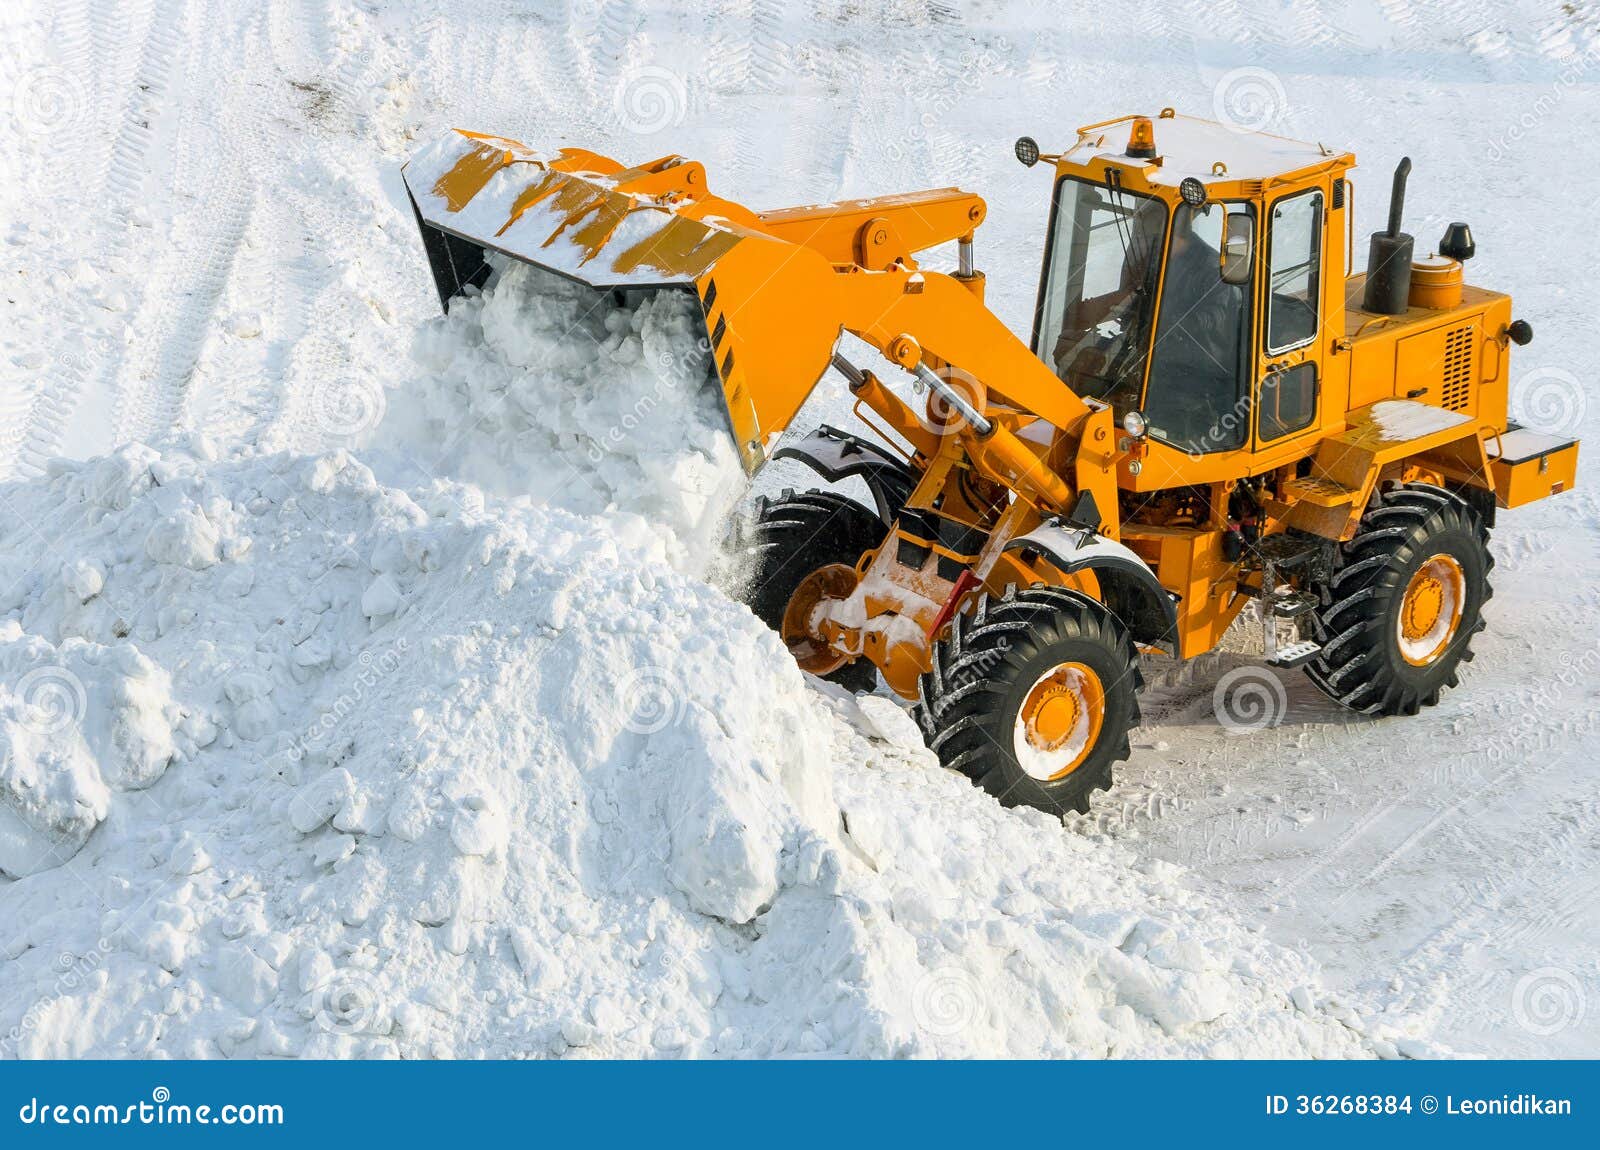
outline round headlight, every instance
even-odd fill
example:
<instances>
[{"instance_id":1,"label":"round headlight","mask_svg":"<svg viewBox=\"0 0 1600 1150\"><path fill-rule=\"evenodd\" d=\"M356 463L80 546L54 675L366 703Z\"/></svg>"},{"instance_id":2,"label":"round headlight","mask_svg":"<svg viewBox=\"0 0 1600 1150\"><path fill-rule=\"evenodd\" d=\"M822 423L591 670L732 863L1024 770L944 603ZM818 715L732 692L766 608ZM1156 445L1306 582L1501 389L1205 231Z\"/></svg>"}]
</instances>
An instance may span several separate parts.
<instances>
[{"instance_id":1,"label":"round headlight","mask_svg":"<svg viewBox=\"0 0 1600 1150\"><path fill-rule=\"evenodd\" d=\"M1123 417L1122 426L1129 435L1135 438L1141 438L1145 435L1147 428L1147 422L1141 413L1137 411L1129 411Z\"/></svg>"},{"instance_id":2,"label":"round headlight","mask_svg":"<svg viewBox=\"0 0 1600 1150\"><path fill-rule=\"evenodd\" d=\"M1186 177L1181 181L1179 190L1183 201L1193 207L1199 207L1205 204L1207 199L1207 191L1205 185L1198 179L1194 177Z\"/></svg>"},{"instance_id":3,"label":"round headlight","mask_svg":"<svg viewBox=\"0 0 1600 1150\"><path fill-rule=\"evenodd\" d=\"M1024 136L1017 139L1014 149L1016 157L1024 166L1031 167L1037 163L1040 157L1039 149L1035 140L1028 136Z\"/></svg>"}]
</instances>

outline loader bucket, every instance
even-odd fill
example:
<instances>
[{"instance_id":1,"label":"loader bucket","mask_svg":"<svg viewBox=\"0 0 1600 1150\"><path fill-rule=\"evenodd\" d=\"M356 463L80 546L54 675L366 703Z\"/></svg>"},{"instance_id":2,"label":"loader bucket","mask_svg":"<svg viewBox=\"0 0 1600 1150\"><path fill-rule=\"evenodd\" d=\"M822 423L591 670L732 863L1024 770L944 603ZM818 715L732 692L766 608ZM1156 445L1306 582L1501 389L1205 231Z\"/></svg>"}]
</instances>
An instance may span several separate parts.
<instances>
[{"instance_id":1,"label":"loader bucket","mask_svg":"<svg viewBox=\"0 0 1600 1150\"><path fill-rule=\"evenodd\" d=\"M754 472L827 366L841 327L836 309L818 305L829 295L832 273L828 260L806 248L762 233L758 216L742 206L709 194L702 165L673 155L633 168L579 148L546 155L505 138L455 131L414 155L402 172L443 307L469 288L482 288L492 272L490 253L531 264L602 290L692 290L699 301L706 342L717 365L728 424L747 472Z\"/></svg>"}]
</instances>

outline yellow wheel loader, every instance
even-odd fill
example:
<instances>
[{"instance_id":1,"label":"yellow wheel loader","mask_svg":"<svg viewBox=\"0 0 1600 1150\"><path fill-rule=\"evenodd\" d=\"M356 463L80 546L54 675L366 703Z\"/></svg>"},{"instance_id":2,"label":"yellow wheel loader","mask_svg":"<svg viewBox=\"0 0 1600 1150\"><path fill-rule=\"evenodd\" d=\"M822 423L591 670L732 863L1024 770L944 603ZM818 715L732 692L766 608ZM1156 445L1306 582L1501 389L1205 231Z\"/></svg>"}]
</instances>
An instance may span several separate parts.
<instances>
[{"instance_id":1,"label":"yellow wheel loader","mask_svg":"<svg viewBox=\"0 0 1600 1150\"><path fill-rule=\"evenodd\" d=\"M702 164L674 155L631 167L580 148L544 153L503 138L456 131L417 154L403 172L442 303L482 287L502 260L523 260L607 291L693 291L702 314L731 433L750 473L775 454L803 460L830 484L856 477L871 494L871 507L825 489L765 502L753 535L751 604L807 670L863 689L881 678L908 701L938 757L1007 803L1081 812L1124 757L1139 717L1140 651L1187 659L1212 649L1248 605L1262 622L1268 664L1304 667L1319 688L1359 713L1412 714L1455 684L1490 592L1488 534L1497 513L1572 487L1578 444L1507 423L1509 348L1532 338L1507 296L1462 283L1472 233L1455 223L1425 256L1402 229L1407 160L1395 174L1387 229L1371 236L1365 273L1354 274L1352 154L1163 112L1087 125L1061 154L1046 155L1026 136L1015 147L1022 164L1055 169L1031 341L1024 343L988 309L972 253L985 202L957 188L757 212L711 193ZM831 366L852 394L866 436L825 427L780 447L777 440ZM953 275L920 268L917 254L954 241L960 263Z\"/></svg>"}]
</instances>

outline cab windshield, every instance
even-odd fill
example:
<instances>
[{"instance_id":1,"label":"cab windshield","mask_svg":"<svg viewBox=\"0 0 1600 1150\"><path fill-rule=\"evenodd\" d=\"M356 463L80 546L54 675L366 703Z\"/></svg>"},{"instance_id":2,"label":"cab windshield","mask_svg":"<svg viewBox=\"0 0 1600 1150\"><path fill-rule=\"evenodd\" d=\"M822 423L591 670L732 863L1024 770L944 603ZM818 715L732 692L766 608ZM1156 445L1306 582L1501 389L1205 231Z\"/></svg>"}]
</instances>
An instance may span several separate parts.
<instances>
[{"instance_id":1,"label":"cab windshield","mask_svg":"<svg viewBox=\"0 0 1600 1150\"><path fill-rule=\"evenodd\" d=\"M1137 407L1149 348L1168 215L1160 199L1069 177L1058 182L1055 227L1037 321L1036 352L1076 394L1111 403L1119 412Z\"/></svg>"}]
</instances>

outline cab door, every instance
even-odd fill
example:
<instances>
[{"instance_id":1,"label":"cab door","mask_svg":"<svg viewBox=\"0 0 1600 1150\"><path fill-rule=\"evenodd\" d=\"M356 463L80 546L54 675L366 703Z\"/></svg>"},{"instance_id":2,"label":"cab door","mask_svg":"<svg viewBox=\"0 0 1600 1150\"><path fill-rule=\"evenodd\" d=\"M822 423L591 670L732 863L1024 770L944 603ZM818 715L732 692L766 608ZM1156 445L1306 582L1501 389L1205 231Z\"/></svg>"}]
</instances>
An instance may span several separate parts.
<instances>
[{"instance_id":1,"label":"cab door","mask_svg":"<svg viewBox=\"0 0 1600 1150\"><path fill-rule=\"evenodd\" d=\"M1319 187L1285 194L1270 203L1266 210L1265 256L1262 260L1262 310L1257 357L1254 443L1257 451L1276 452L1316 433L1322 392L1321 334L1327 214L1324 191Z\"/></svg>"}]
</instances>

